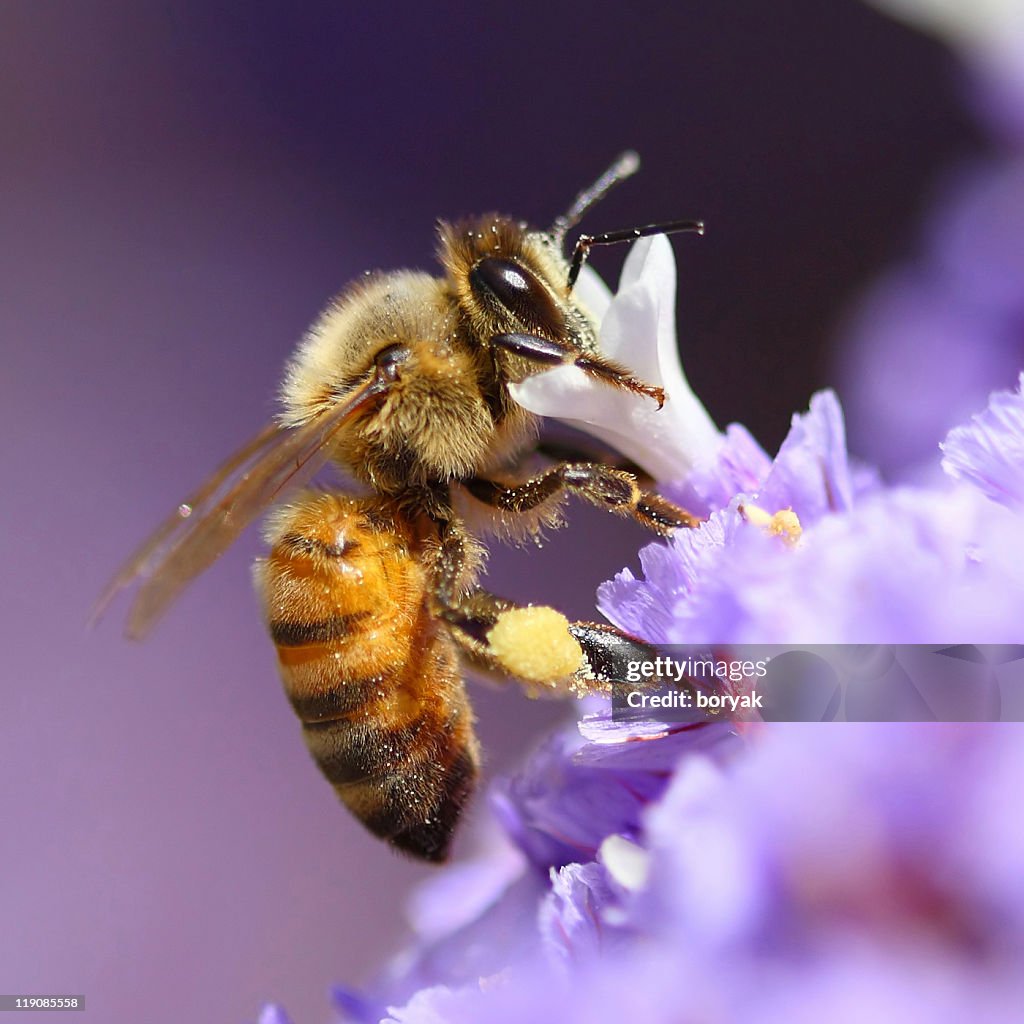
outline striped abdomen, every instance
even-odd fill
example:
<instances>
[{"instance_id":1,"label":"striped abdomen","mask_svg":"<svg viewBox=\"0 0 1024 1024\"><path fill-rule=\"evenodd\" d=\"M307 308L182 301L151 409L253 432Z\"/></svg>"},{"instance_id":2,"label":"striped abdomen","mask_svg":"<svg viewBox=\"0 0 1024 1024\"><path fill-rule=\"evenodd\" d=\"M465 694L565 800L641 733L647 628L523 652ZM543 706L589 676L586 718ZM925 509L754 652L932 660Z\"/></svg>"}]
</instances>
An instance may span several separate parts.
<instances>
[{"instance_id":1,"label":"striped abdomen","mask_svg":"<svg viewBox=\"0 0 1024 1024\"><path fill-rule=\"evenodd\" d=\"M276 512L267 531L273 551L256 565L256 579L276 647L286 693L301 721L308 749L347 807L375 834L418 857L438 861L446 857L455 823L474 786L479 763L470 708L459 669L456 647L445 627L431 615L428 603L430 579L413 526L385 501L318 494Z\"/></svg>"}]
</instances>

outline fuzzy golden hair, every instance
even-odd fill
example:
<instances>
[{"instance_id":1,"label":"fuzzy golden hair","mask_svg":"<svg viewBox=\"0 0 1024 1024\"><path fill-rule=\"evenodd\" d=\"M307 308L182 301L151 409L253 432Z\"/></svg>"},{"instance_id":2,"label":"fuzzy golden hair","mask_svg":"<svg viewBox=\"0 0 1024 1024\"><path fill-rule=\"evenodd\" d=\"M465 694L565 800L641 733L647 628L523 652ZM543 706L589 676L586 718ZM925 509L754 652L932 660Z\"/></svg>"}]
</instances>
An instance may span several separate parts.
<instances>
[{"instance_id":1,"label":"fuzzy golden hair","mask_svg":"<svg viewBox=\"0 0 1024 1024\"><path fill-rule=\"evenodd\" d=\"M349 427L338 440L335 457L352 474L378 491L391 492L432 481L457 480L485 470L505 458L536 434L535 418L509 400L498 422L481 383L494 376L493 360L483 346L472 342L444 280L417 273L400 272L366 278L334 301L308 331L289 366L282 389L283 421L288 425L302 424L336 401L372 368L375 356L386 346L401 344L410 347L409 365L384 400Z\"/></svg>"}]
</instances>

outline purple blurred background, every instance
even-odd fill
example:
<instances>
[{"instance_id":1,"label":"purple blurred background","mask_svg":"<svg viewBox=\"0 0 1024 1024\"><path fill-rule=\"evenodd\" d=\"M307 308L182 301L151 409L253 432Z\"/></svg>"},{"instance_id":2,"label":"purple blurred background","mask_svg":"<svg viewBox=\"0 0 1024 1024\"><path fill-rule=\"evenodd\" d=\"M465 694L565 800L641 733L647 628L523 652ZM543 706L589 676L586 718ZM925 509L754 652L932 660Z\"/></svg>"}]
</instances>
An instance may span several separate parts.
<instances>
[{"instance_id":1,"label":"purple blurred background","mask_svg":"<svg viewBox=\"0 0 1024 1024\"><path fill-rule=\"evenodd\" d=\"M2 341L4 657L0 748L0 992L84 992L90 1019L112 1023L156 1019L243 1021L267 998L285 1003L299 1022L326 1019L328 983L363 978L401 938L403 893L429 870L396 858L346 816L308 758L282 693L247 574L259 542L249 536L194 588L143 647L121 641L116 613L91 634L84 628L92 601L119 560L203 475L266 420L289 348L329 295L365 268L431 265L433 219L497 208L545 224L625 146L640 150L646 168L587 221L596 231L663 217L703 216L709 236L679 241L681 338L690 378L719 423L742 419L770 450L814 389L830 382L827 341L856 290L905 246L935 170L981 145L959 104L952 60L937 45L853 2L708 5L631 5L607 14L527 1L493 14L432 13L428 5L231 5L9 0L0 9L1 337ZM574 617L593 616L593 593L647 538L581 507L545 551L501 552L492 559L491 587L516 598L553 601ZM491 774L509 765L565 710L480 689L476 701ZM622 254L601 253L595 263L614 277Z\"/></svg>"}]
</instances>

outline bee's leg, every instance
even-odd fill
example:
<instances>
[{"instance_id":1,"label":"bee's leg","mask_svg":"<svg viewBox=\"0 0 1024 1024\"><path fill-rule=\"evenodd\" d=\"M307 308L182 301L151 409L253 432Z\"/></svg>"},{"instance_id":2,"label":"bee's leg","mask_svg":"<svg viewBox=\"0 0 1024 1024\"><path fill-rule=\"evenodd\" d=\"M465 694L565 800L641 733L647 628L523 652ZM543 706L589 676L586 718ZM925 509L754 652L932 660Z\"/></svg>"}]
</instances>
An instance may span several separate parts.
<instances>
[{"instance_id":1,"label":"bee's leg","mask_svg":"<svg viewBox=\"0 0 1024 1024\"><path fill-rule=\"evenodd\" d=\"M569 622L561 614L546 606L525 607L484 591L475 591L455 608L448 609L443 616L451 627L452 635L471 664L489 675L516 680L533 695L543 694L557 697L580 696L595 692L607 692L612 684L635 678L637 664L655 659L658 654L653 647L609 625L585 622Z\"/></svg>"},{"instance_id":2,"label":"bee's leg","mask_svg":"<svg viewBox=\"0 0 1024 1024\"><path fill-rule=\"evenodd\" d=\"M482 478L473 478L460 482L476 499L499 510L515 513L530 511L564 491L576 494L595 505L622 516L631 518L651 530L663 536L680 527L695 527L702 523L700 519L656 494L642 489L634 474L597 463L569 462L560 464L518 485L506 485Z\"/></svg>"},{"instance_id":3,"label":"bee's leg","mask_svg":"<svg viewBox=\"0 0 1024 1024\"><path fill-rule=\"evenodd\" d=\"M522 606L466 583L474 559L473 540L457 517L436 519L439 544L435 564L434 611L448 626L467 659L482 672L519 681L532 693L567 696L607 690L610 683L624 679L628 663L656 656L651 647L611 626L588 623L570 623L562 614L547 606Z\"/></svg>"},{"instance_id":4,"label":"bee's leg","mask_svg":"<svg viewBox=\"0 0 1024 1024\"><path fill-rule=\"evenodd\" d=\"M488 634L503 614L518 607L514 602L482 590L475 590L453 605L443 609L441 616L452 628L452 634L464 652L477 667L485 671L503 674L503 669L490 650L488 643Z\"/></svg>"},{"instance_id":5,"label":"bee's leg","mask_svg":"<svg viewBox=\"0 0 1024 1024\"><path fill-rule=\"evenodd\" d=\"M504 670L489 650L487 636L502 614L517 607L514 602L500 598L467 583L467 567L471 537L457 518L435 518L439 542L434 569L434 610L438 617L449 624L453 636L464 652L478 668L489 673L503 674Z\"/></svg>"},{"instance_id":6,"label":"bee's leg","mask_svg":"<svg viewBox=\"0 0 1024 1024\"><path fill-rule=\"evenodd\" d=\"M637 378L625 367L597 354L584 352L568 342L552 340L541 336L523 333L497 334L489 339L491 345L536 365L538 369L564 365L574 365L590 375L610 385L644 395L657 401L659 409L664 405L665 395L662 388L647 384Z\"/></svg>"},{"instance_id":7,"label":"bee's leg","mask_svg":"<svg viewBox=\"0 0 1024 1024\"><path fill-rule=\"evenodd\" d=\"M584 622L575 622L569 624L569 631L580 644L595 678L606 683L625 682L635 677L636 663L652 662L659 656L656 648L610 625Z\"/></svg>"},{"instance_id":8,"label":"bee's leg","mask_svg":"<svg viewBox=\"0 0 1024 1024\"><path fill-rule=\"evenodd\" d=\"M433 561L434 585L434 598L437 612L446 618L448 610L458 607L477 591L475 581L485 557L483 547L466 529L460 520L449 511L432 517L436 526L438 545Z\"/></svg>"},{"instance_id":9,"label":"bee's leg","mask_svg":"<svg viewBox=\"0 0 1024 1024\"><path fill-rule=\"evenodd\" d=\"M596 245L607 245L633 241L656 234L669 234L683 232L694 232L703 236L706 227L702 221L684 220L674 220L603 233L595 236L581 235L576 243L570 267L567 283L568 289L572 289L580 271L587 258L590 248Z\"/></svg>"}]
</instances>

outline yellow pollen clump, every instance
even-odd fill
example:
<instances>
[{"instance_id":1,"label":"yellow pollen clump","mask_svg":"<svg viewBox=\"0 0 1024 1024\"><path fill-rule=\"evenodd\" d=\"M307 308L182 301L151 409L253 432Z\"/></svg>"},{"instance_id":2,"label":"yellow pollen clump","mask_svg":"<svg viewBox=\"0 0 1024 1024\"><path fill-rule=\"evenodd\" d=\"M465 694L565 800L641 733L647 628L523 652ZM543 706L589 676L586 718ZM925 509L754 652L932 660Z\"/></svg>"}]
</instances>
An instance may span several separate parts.
<instances>
[{"instance_id":1,"label":"yellow pollen clump","mask_svg":"<svg viewBox=\"0 0 1024 1024\"><path fill-rule=\"evenodd\" d=\"M512 609L501 613L487 636L490 652L510 674L525 680L552 686L573 676L585 664L582 648L569 631L569 622L564 616L550 607L538 606Z\"/></svg>"},{"instance_id":2,"label":"yellow pollen clump","mask_svg":"<svg viewBox=\"0 0 1024 1024\"><path fill-rule=\"evenodd\" d=\"M749 504L741 507L740 511L746 520L772 536L780 536L791 545L795 545L802 535L802 527L796 514L790 507L771 514L756 505Z\"/></svg>"}]
</instances>

